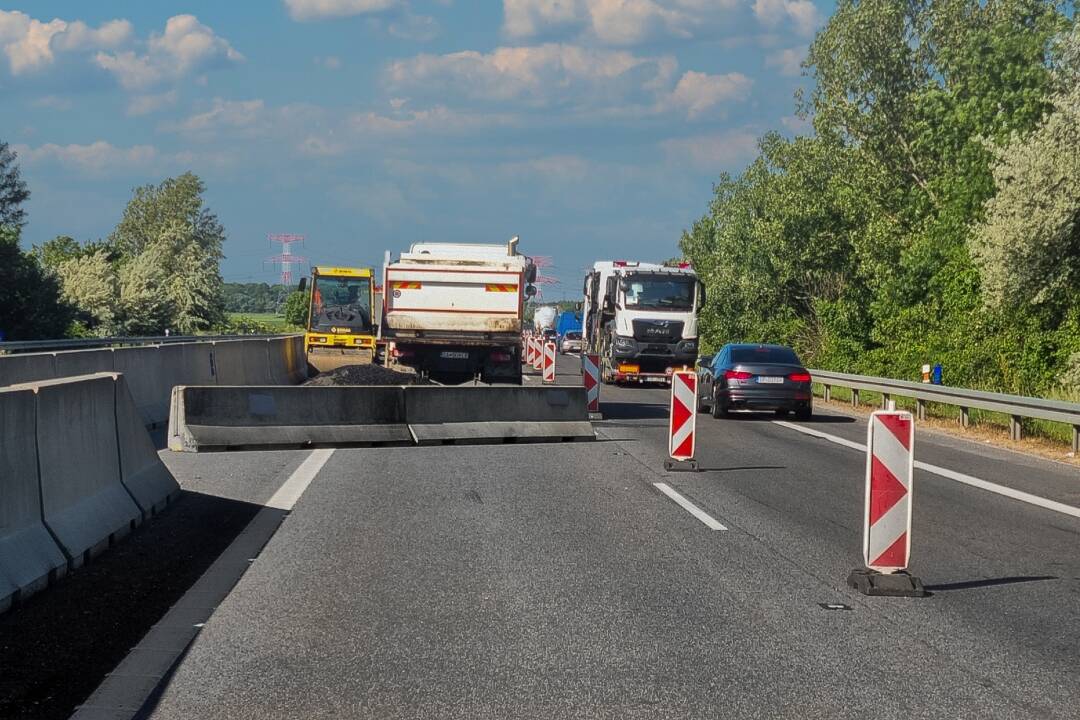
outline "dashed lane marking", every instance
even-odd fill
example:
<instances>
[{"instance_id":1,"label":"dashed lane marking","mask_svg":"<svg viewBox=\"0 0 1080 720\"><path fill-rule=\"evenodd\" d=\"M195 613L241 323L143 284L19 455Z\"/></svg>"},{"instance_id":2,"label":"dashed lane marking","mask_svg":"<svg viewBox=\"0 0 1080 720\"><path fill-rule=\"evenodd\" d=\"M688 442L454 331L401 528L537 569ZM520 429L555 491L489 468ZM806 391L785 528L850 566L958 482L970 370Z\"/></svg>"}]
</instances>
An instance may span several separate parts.
<instances>
[{"instance_id":1,"label":"dashed lane marking","mask_svg":"<svg viewBox=\"0 0 1080 720\"><path fill-rule=\"evenodd\" d=\"M727 530L727 528L692 503L687 499L665 483L658 482L652 484L659 490L673 500L680 506L711 529L714 530Z\"/></svg>"},{"instance_id":2,"label":"dashed lane marking","mask_svg":"<svg viewBox=\"0 0 1080 720\"><path fill-rule=\"evenodd\" d=\"M276 492L267 503L267 507L290 511L322 468L334 453L334 449L316 449L311 453Z\"/></svg>"},{"instance_id":3,"label":"dashed lane marking","mask_svg":"<svg viewBox=\"0 0 1080 720\"><path fill-rule=\"evenodd\" d=\"M1032 505L1080 519L1080 508L1072 506L994 483L972 476L920 461L914 461L915 468L989 492ZM785 421L772 421L777 425L814 437L822 439L865 453L866 446L860 443Z\"/></svg>"}]
</instances>

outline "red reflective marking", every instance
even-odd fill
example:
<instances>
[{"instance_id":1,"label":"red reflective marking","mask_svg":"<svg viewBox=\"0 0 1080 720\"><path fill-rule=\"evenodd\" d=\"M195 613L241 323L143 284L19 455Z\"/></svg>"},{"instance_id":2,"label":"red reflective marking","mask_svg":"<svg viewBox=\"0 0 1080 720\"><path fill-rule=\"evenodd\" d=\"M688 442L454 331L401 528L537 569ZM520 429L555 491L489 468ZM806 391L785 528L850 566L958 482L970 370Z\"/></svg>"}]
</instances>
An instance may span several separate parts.
<instances>
[{"instance_id":1,"label":"red reflective marking","mask_svg":"<svg viewBox=\"0 0 1080 720\"><path fill-rule=\"evenodd\" d=\"M875 416L879 422L893 434L905 449L910 450L911 426L910 415L904 414L884 414Z\"/></svg>"},{"instance_id":2,"label":"red reflective marking","mask_svg":"<svg viewBox=\"0 0 1080 720\"><path fill-rule=\"evenodd\" d=\"M690 457L692 454L693 442L694 438L692 433L686 437L682 443L671 455L675 457Z\"/></svg>"},{"instance_id":3,"label":"red reflective marking","mask_svg":"<svg viewBox=\"0 0 1080 720\"><path fill-rule=\"evenodd\" d=\"M681 402L676 397L672 404L672 416L673 420L672 425L673 432L677 432L691 416L690 410Z\"/></svg>"},{"instance_id":4,"label":"red reflective marking","mask_svg":"<svg viewBox=\"0 0 1080 720\"><path fill-rule=\"evenodd\" d=\"M907 489L875 455L871 462L870 526L872 526L907 494Z\"/></svg>"},{"instance_id":5,"label":"red reflective marking","mask_svg":"<svg viewBox=\"0 0 1080 720\"><path fill-rule=\"evenodd\" d=\"M907 546L907 534L905 531L881 555L869 564L873 567L902 568L907 566L907 558L906 554Z\"/></svg>"}]
</instances>

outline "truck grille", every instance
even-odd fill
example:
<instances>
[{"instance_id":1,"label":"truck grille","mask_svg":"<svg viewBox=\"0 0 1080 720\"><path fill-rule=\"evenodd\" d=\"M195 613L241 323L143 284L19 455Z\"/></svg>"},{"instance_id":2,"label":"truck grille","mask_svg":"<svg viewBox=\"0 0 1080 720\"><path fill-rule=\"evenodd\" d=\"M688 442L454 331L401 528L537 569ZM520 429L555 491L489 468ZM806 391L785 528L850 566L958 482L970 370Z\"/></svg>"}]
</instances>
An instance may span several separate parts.
<instances>
[{"instance_id":1,"label":"truck grille","mask_svg":"<svg viewBox=\"0 0 1080 720\"><path fill-rule=\"evenodd\" d=\"M649 320L633 320L632 323L635 339L639 341L661 343L669 343L676 342L682 338L683 322L679 321Z\"/></svg>"}]
</instances>

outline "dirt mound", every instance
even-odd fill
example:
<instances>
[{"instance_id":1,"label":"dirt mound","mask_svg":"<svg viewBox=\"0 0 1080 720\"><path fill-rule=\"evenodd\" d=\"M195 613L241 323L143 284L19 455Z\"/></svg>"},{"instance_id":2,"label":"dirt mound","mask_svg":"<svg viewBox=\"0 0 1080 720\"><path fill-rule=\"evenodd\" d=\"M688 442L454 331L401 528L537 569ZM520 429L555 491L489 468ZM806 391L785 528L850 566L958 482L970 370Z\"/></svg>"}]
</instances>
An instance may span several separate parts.
<instances>
[{"instance_id":1,"label":"dirt mound","mask_svg":"<svg viewBox=\"0 0 1080 720\"><path fill-rule=\"evenodd\" d=\"M318 386L359 385L408 385L421 384L421 380L415 372L407 368L397 369L390 369L377 364L343 366L327 373L322 373L304 383L305 385Z\"/></svg>"}]
</instances>

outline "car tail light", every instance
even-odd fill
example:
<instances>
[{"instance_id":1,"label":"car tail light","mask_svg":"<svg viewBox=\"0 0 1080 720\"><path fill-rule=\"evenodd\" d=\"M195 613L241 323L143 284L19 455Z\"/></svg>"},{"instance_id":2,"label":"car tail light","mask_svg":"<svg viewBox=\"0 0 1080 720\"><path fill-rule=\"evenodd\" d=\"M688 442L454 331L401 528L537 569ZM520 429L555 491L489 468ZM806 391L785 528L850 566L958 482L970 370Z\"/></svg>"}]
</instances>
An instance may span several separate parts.
<instances>
[{"instance_id":1,"label":"car tail light","mask_svg":"<svg viewBox=\"0 0 1080 720\"><path fill-rule=\"evenodd\" d=\"M806 372L797 372L789 375L787 378L793 382L806 383L811 382L812 379L810 374Z\"/></svg>"},{"instance_id":2,"label":"car tail light","mask_svg":"<svg viewBox=\"0 0 1080 720\"><path fill-rule=\"evenodd\" d=\"M509 362L513 359L510 354L504 352L500 352L496 351L498 352L493 352L489 355L489 359L494 362Z\"/></svg>"},{"instance_id":3,"label":"car tail light","mask_svg":"<svg viewBox=\"0 0 1080 720\"><path fill-rule=\"evenodd\" d=\"M752 372L727 370L724 374L725 379L730 380L748 380L754 377Z\"/></svg>"}]
</instances>

